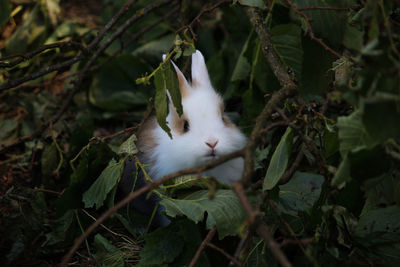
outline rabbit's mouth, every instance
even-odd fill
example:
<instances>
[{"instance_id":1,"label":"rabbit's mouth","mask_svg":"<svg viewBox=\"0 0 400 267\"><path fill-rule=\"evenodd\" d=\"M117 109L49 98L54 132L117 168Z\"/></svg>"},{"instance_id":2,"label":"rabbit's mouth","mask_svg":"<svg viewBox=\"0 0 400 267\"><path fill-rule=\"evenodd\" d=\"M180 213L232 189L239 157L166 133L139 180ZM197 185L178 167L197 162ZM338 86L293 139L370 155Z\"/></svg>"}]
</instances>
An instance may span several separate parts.
<instances>
[{"instance_id":1,"label":"rabbit's mouth","mask_svg":"<svg viewBox=\"0 0 400 267\"><path fill-rule=\"evenodd\" d=\"M214 149L212 150L207 154L206 153L205 157L210 158L214 158L218 155L216 155L216 151Z\"/></svg>"}]
</instances>

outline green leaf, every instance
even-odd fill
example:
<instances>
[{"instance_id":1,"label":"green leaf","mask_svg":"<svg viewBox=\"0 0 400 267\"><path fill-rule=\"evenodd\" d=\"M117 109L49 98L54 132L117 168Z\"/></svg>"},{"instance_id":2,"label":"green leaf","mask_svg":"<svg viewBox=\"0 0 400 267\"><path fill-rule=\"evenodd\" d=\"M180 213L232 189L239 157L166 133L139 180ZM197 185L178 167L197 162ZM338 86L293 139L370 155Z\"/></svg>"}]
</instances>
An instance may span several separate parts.
<instances>
[{"instance_id":1,"label":"green leaf","mask_svg":"<svg viewBox=\"0 0 400 267\"><path fill-rule=\"evenodd\" d=\"M351 175L350 170L351 164L347 154L346 154L342 160L331 182L331 185L335 186L342 187L346 184L345 183L350 181L351 179Z\"/></svg>"},{"instance_id":2,"label":"green leaf","mask_svg":"<svg viewBox=\"0 0 400 267\"><path fill-rule=\"evenodd\" d=\"M94 105L105 110L114 111L126 111L145 106L150 95L146 93L142 86L136 85L135 80L145 72L151 69L139 59L131 55L120 55L105 63L97 73L93 80L89 90L89 100Z\"/></svg>"},{"instance_id":3,"label":"green leaf","mask_svg":"<svg viewBox=\"0 0 400 267\"><path fill-rule=\"evenodd\" d=\"M238 2L242 5L248 6L262 8L260 9L265 9L266 7L266 6L263 0L238 0Z\"/></svg>"},{"instance_id":4,"label":"green leaf","mask_svg":"<svg viewBox=\"0 0 400 267\"><path fill-rule=\"evenodd\" d=\"M94 238L94 245L96 248L96 253L94 256L96 260L99 264L99 266L108 267L123 267L124 265L124 253L112 244L105 238L101 235L100 234L96 234Z\"/></svg>"},{"instance_id":5,"label":"green leaf","mask_svg":"<svg viewBox=\"0 0 400 267\"><path fill-rule=\"evenodd\" d=\"M89 189L83 195L83 201L85 204L85 208L90 208L96 205L96 209L100 208L103 204L109 192L111 192L117 184L120 179L124 164L123 165L123 161L117 162L112 158L107 167L103 171L98 178Z\"/></svg>"},{"instance_id":6,"label":"green leaf","mask_svg":"<svg viewBox=\"0 0 400 267\"><path fill-rule=\"evenodd\" d=\"M175 36L175 34L170 34L156 40L147 42L143 45L134 50L132 54L133 55L140 57L151 57L155 59L161 59L161 55L166 53L171 49L174 44Z\"/></svg>"},{"instance_id":7,"label":"green leaf","mask_svg":"<svg viewBox=\"0 0 400 267\"><path fill-rule=\"evenodd\" d=\"M396 101L396 96L398 99L398 95L393 95L391 98L389 94L389 99L385 99L377 97L366 99L364 106L364 111L362 117L362 121L369 136L375 140L379 142L383 142L390 138L393 138L400 141L400 101Z\"/></svg>"},{"instance_id":8,"label":"green leaf","mask_svg":"<svg viewBox=\"0 0 400 267\"><path fill-rule=\"evenodd\" d=\"M166 118L168 114L168 110L167 87L167 83L164 68L165 63L161 67L161 69L156 72L154 76L154 84L156 89L155 102L156 115L157 121L161 128L168 134L170 138L172 138L171 131L166 122Z\"/></svg>"},{"instance_id":9,"label":"green leaf","mask_svg":"<svg viewBox=\"0 0 400 267\"><path fill-rule=\"evenodd\" d=\"M303 58L303 53L301 35L301 28L294 24L283 24L274 27L271 29L272 41L277 53L285 65L293 70L297 77L301 78Z\"/></svg>"},{"instance_id":10,"label":"green leaf","mask_svg":"<svg viewBox=\"0 0 400 267\"><path fill-rule=\"evenodd\" d=\"M163 198L163 200L159 203L166 208L166 214L172 217L183 215L187 217L191 220L197 223L203 220L205 211L208 214L206 224L208 229L210 229L216 225L219 235L220 240L226 236L236 234L245 217L244 211L235 194L230 190L217 190L213 199L209 199L209 194L208 190L200 190L186 196L182 199Z\"/></svg>"},{"instance_id":11,"label":"green leaf","mask_svg":"<svg viewBox=\"0 0 400 267\"><path fill-rule=\"evenodd\" d=\"M8 40L7 38L5 45L7 54L22 53L27 52L28 48L35 48L43 44L45 40L46 34L46 25L41 16L40 9L41 3L37 3L33 9L33 10L26 14L26 16L22 24L13 34Z\"/></svg>"},{"instance_id":12,"label":"green leaf","mask_svg":"<svg viewBox=\"0 0 400 267\"><path fill-rule=\"evenodd\" d=\"M59 4L60 0L48 0L44 3L46 3L47 10L50 21L53 26L56 26L61 12L60 6Z\"/></svg>"},{"instance_id":13,"label":"green leaf","mask_svg":"<svg viewBox=\"0 0 400 267\"><path fill-rule=\"evenodd\" d=\"M333 155L337 152L339 151L339 144L338 133L336 130L335 132L325 131L324 136L324 151L327 158L331 157Z\"/></svg>"},{"instance_id":14,"label":"green leaf","mask_svg":"<svg viewBox=\"0 0 400 267\"><path fill-rule=\"evenodd\" d=\"M75 219L75 211L73 210L69 210L60 218L55 221L52 226L54 227L53 231L52 231L47 234L46 235L46 239L43 245L53 245L61 242L65 242L67 232L73 223Z\"/></svg>"},{"instance_id":15,"label":"green leaf","mask_svg":"<svg viewBox=\"0 0 400 267\"><path fill-rule=\"evenodd\" d=\"M264 181L263 186L263 190L270 190L277 184L284 173L287 167L291 151L291 147L293 138L293 131L289 126L285 133L282 137L279 143L272 156Z\"/></svg>"},{"instance_id":16,"label":"green leaf","mask_svg":"<svg viewBox=\"0 0 400 267\"><path fill-rule=\"evenodd\" d=\"M322 185L324 181L324 177L321 175L310 173L300 172L296 172L288 183L283 185L279 186L280 189L279 194L280 198L279 203L280 210L284 213L296 215L300 212L305 211L313 206L320 196L321 190Z\"/></svg>"},{"instance_id":17,"label":"green leaf","mask_svg":"<svg viewBox=\"0 0 400 267\"><path fill-rule=\"evenodd\" d=\"M368 133L367 133L361 120L361 112L362 111L358 110L346 117L339 117L337 125L339 130L340 152L343 158L349 151L356 149L360 149L369 147L373 146L376 142L376 140L373 140Z\"/></svg>"},{"instance_id":18,"label":"green leaf","mask_svg":"<svg viewBox=\"0 0 400 267\"><path fill-rule=\"evenodd\" d=\"M307 38L303 38L303 49L304 53L303 58L302 72L299 91L304 95L319 95L324 93L329 87L329 83L334 73L328 70L330 70L335 59L335 57L327 51L319 44Z\"/></svg>"},{"instance_id":19,"label":"green leaf","mask_svg":"<svg viewBox=\"0 0 400 267\"><path fill-rule=\"evenodd\" d=\"M326 10L320 10L305 10L303 11L308 17L312 27L312 29L316 37L323 38L325 42L332 46L337 47L341 44L345 30L347 19L347 13L342 11ZM352 1L346 0L309 0L307 1L299 0L294 1L294 2L298 8L315 7L346 7L350 6ZM301 21L305 19L296 14ZM304 30L308 30L306 26Z\"/></svg>"},{"instance_id":20,"label":"green leaf","mask_svg":"<svg viewBox=\"0 0 400 267\"><path fill-rule=\"evenodd\" d=\"M363 45L363 38L364 32L359 30L355 27L348 25L346 25L343 41L343 44L346 48L351 49L358 51L360 51Z\"/></svg>"},{"instance_id":21,"label":"green leaf","mask_svg":"<svg viewBox=\"0 0 400 267\"><path fill-rule=\"evenodd\" d=\"M217 180L210 180L209 177L204 177L203 175L202 179L200 179L195 175L187 175L185 176L181 176L174 179L163 186L163 189L168 190L168 193L173 194L174 194L178 191L184 191L188 189L192 189L196 188L203 189L208 189L216 183L218 183L218 188L222 188L226 189L231 188L225 184L221 183Z\"/></svg>"},{"instance_id":22,"label":"green leaf","mask_svg":"<svg viewBox=\"0 0 400 267\"><path fill-rule=\"evenodd\" d=\"M1 128L0 135L0 145L6 144L11 141L15 139L17 136L18 125L17 121L13 120L5 120L1 118L0 121L0 130Z\"/></svg>"},{"instance_id":23,"label":"green leaf","mask_svg":"<svg viewBox=\"0 0 400 267\"><path fill-rule=\"evenodd\" d=\"M145 236L145 245L140 254L141 260L137 266L172 266L170 267L186 266L192 259L202 241L202 238L198 226L191 221L185 219L183 220L173 221L168 227L160 228ZM197 262L196 266L203 267L208 267L210 264L204 252Z\"/></svg>"},{"instance_id":24,"label":"green leaf","mask_svg":"<svg viewBox=\"0 0 400 267\"><path fill-rule=\"evenodd\" d=\"M137 139L135 134L132 134L128 139L121 144L118 150L118 154L123 154L132 155L138 153L138 150L135 144L135 142Z\"/></svg>"},{"instance_id":25,"label":"green leaf","mask_svg":"<svg viewBox=\"0 0 400 267\"><path fill-rule=\"evenodd\" d=\"M11 10L10 9L10 5L8 0L0 0L0 11L1 9L0 16L0 27L4 25L8 20L10 15Z\"/></svg>"},{"instance_id":26,"label":"green leaf","mask_svg":"<svg viewBox=\"0 0 400 267\"><path fill-rule=\"evenodd\" d=\"M177 76L175 72L172 68L172 65L169 61L164 64L165 68L161 70L164 72L164 77L167 89L171 98L173 104L179 116L183 115L183 108L181 102L181 97Z\"/></svg>"},{"instance_id":27,"label":"green leaf","mask_svg":"<svg viewBox=\"0 0 400 267\"><path fill-rule=\"evenodd\" d=\"M256 149L255 154L255 166L254 168L255 170L260 169L264 169L265 167L263 163L262 162L266 159L270 152L270 146L267 147L261 150L258 148Z\"/></svg>"},{"instance_id":28,"label":"green leaf","mask_svg":"<svg viewBox=\"0 0 400 267\"><path fill-rule=\"evenodd\" d=\"M47 186L49 186L49 180L52 180L54 176L53 172L56 170L59 161L59 157L57 149L55 143L51 143L53 144L46 146L44 150L43 151L41 159L42 175L43 175L42 179L42 183Z\"/></svg>"},{"instance_id":29,"label":"green leaf","mask_svg":"<svg viewBox=\"0 0 400 267\"><path fill-rule=\"evenodd\" d=\"M249 45L252 42L254 34L253 31L251 31L245 43L242 48L241 52L235 66L232 74L231 79L232 82L240 80L243 80L247 78L249 74L251 69L251 65L246 55L248 53Z\"/></svg>"},{"instance_id":30,"label":"green leaf","mask_svg":"<svg viewBox=\"0 0 400 267\"><path fill-rule=\"evenodd\" d=\"M394 173L386 173L378 177L373 178L366 180L363 186L363 190L365 193L365 204L361 213L361 216L370 210L376 209L383 206L388 206L394 203L400 204L400 194L398 194L400 186L400 180L395 177Z\"/></svg>"},{"instance_id":31,"label":"green leaf","mask_svg":"<svg viewBox=\"0 0 400 267\"><path fill-rule=\"evenodd\" d=\"M361 216L356 229L355 235L370 244L384 243L389 242L400 242L400 207L395 205L384 208L375 209L367 212L362 216Z\"/></svg>"},{"instance_id":32,"label":"green leaf","mask_svg":"<svg viewBox=\"0 0 400 267\"><path fill-rule=\"evenodd\" d=\"M162 264L171 263L182 251L184 247L184 242L181 236L176 233L176 229L170 229L173 227L167 227L168 231L164 228L160 228L152 233L145 236L145 240L146 244L140 254L141 261L138 266L158 265Z\"/></svg>"}]
</instances>

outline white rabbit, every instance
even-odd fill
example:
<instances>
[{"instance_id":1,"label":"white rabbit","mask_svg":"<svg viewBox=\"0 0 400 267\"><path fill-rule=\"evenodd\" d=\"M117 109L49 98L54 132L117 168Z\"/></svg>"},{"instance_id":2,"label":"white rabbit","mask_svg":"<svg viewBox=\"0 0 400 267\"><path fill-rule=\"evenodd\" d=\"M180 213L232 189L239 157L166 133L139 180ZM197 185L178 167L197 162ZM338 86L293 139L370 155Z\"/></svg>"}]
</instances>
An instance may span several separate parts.
<instances>
[{"instance_id":1,"label":"white rabbit","mask_svg":"<svg viewBox=\"0 0 400 267\"><path fill-rule=\"evenodd\" d=\"M167 119L167 123L171 130L172 140L168 135L157 123L154 116L145 122L138 134L137 148L142 152L144 162L150 165L148 172L151 179L158 179L166 175L186 168L195 167L217 158L222 155L228 154L244 147L246 140L244 135L224 114L224 106L221 96L215 92L211 84L203 55L197 50L192 56L192 63L191 67L192 77L191 85L186 79L179 68L174 65L178 77L180 93L182 97L183 115L179 116L172 104L170 104ZM212 176L229 185L241 178L244 162L242 158L236 158L205 172L205 176Z\"/></svg>"},{"instance_id":2,"label":"white rabbit","mask_svg":"<svg viewBox=\"0 0 400 267\"><path fill-rule=\"evenodd\" d=\"M216 93L212 87L204 59L200 52L196 51L192 56L192 80L191 85L174 63L178 79L180 92L182 97L183 115L180 117L170 102L169 113L167 117L167 123L171 130L172 140L168 135L158 124L154 116L146 120L137 134L138 140L136 145L140 152L138 156L140 161L148 165L147 172L152 179L159 179L165 175L187 168L198 166L221 156L243 148L247 138L224 114L224 105L221 97ZM236 158L205 172L204 176L212 176L229 185L241 178L244 162L242 158ZM143 195L132 201L131 205L142 213L149 214L158 206L154 221L156 225L166 226L170 223L169 219L161 214L163 207L158 207L159 198L154 194L147 198ZM125 164L123 176L119 184L119 196L126 196L132 189L136 168L133 159L128 159ZM146 185L143 173L138 170L138 175L135 184L135 190Z\"/></svg>"}]
</instances>

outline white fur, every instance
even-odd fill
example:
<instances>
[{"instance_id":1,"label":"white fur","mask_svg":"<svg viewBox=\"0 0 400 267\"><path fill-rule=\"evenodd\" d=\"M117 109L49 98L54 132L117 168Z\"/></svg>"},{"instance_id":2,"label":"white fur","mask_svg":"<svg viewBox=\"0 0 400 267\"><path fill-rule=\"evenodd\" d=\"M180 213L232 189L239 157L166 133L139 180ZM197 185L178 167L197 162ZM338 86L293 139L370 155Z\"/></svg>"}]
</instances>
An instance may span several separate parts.
<instances>
[{"instance_id":1,"label":"white fur","mask_svg":"<svg viewBox=\"0 0 400 267\"><path fill-rule=\"evenodd\" d=\"M221 98L213 89L210 81L204 59L201 52L197 51L192 56L192 81L196 80L197 87L193 87L188 83L190 93L182 99L182 103L184 115L188 120L190 124L189 131L181 135L175 132L171 128L172 139L157 125L153 132L157 145L153 150L150 157L154 163L149 170L150 176L154 179L158 179L167 174L178 171L182 169L193 167L200 165L215 158L207 157L212 149L205 142L213 143L218 142L215 148L216 158L220 156L231 153L244 147L246 140L245 136L235 126L231 127L227 127L222 120L222 115L220 109ZM205 172L204 175L212 176L229 185L241 178L244 163L242 158L236 158ZM175 65L177 75L183 75ZM167 118L167 122L171 122L171 112Z\"/></svg>"}]
</instances>

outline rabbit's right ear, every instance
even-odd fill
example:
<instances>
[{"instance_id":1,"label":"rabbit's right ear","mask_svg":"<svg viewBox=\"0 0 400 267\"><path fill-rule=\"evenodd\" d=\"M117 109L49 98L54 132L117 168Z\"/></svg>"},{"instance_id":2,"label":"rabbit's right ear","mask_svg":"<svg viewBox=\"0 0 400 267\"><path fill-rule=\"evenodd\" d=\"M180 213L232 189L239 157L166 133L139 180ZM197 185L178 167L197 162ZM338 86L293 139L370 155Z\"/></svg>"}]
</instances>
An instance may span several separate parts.
<instances>
[{"instance_id":1,"label":"rabbit's right ear","mask_svg":"<svg viewBox=\"0 0 400 267\"><path fill-rule=\"evenodd\" d=\"M175 69L177 75L181 97L183 98L189 94L190 86L183 74L180 70L171 59L171 62Z\"/></svg>"}]
</instances>

